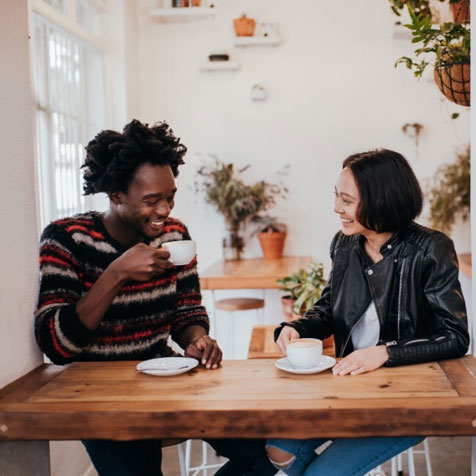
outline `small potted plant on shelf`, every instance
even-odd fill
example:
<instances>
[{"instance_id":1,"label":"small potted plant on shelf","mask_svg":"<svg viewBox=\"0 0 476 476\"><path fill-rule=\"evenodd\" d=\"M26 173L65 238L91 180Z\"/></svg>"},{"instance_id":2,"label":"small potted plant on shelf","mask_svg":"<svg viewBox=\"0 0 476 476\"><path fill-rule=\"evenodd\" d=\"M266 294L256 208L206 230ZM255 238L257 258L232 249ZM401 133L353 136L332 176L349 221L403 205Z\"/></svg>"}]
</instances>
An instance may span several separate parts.
<instances>
[{"instance_id":1,"label":"small potted plant on shelf","mask_svg":"<svg viewBox=\"0 0 476 476\"><path fill-rule=\"evenodd\" d=\"M447 233L451 232L452 227L458 218L466 221L470 213L470 149L468 145L465 150L457 153L456 161L452 163L442 165L437 171L434 178L432 187L429 192L430 211L429 216L431 222L431 226Z\"/></svg>"},{"instance_id":2,"label":"small potted plant on shelf","mask_svg":"<svg viewBox=\"0 0 476 476\"><path fill-rule=\"evenodd\" d=\"M264 259L277 259L283 256L284 245L287 233L287 227L284 223L278 222L276 218L268 215L262 216L256 215L258 216L253 217L252 222L256 223L258 227L255 232L258 236Z\"/></svg>"},{"instance_id":3,"label":"small potted plant on shelf","mask_svg":"<svg viewBox=\"0 0 476 476\"><path fill-rule=\"evenodd\" d=\"M395 65L404 64L413 71L416 77L421 77L427 66L431 65L434 69L434 79L439 89L446 98L455 103L464 106L470 106L470 25L459 21L445 22L440 25L433 25L429 0L390 0L394 12L399 15L402 9L406 8L410 16L410 23L405 25L412 33L412 43L421 43L420 47L415 50L415 58L402 57L397 60ZM448 0L454 7L462 9L461 0Z\"/></svg>"},{"instance_id":4,"label":"small potted plant on shelf","mask_svg":"<svg viewBox=\"0 0 476 476\"><path fill-rule=\"evenodd\" d=\"M278 197L284 197L288 191L282 182L274 183L262 180L250 185L244 182L243 174L250 166L236 168L233 163L224 163L212 156L212 162L201 167L198 171L198 176L195 182L195 191L204 193L206 202L214 206L224 217L227 229L227 235L223 240L223 252L225 260L240 260L244 249L243 230L250 220L257 215L266 211L274 206Z\"/></svg>"},{"instance_id":5,"label":"small potted plant on shelf","mask_svg":"<svg viewBox=\"0 0 476 476\"><path fill-rule=\"evenodd\" d=\"M254 19L246 17L247 16L243 13L241 17L233 20L234 27L236 36L238 37L249 36L254 36L255 25L256 23Z\"/></svg>"}]
</instances>

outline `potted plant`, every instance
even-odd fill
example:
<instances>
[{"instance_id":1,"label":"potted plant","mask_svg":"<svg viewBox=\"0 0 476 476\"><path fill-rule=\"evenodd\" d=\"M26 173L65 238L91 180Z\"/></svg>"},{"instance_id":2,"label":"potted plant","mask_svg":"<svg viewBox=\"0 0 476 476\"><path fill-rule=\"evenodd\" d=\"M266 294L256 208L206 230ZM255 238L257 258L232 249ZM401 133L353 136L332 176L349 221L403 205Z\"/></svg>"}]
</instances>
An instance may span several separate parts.
<instances>
[{"instance_id":1,"label":"potted plant","mask_svg":"<svg viewBox=\"0 0 476 476\"><path fill-rule=\"evenodd\" d=\"M206 202L214 206L224 217L227 229L227 235L223 240L223 246L224 258L230 260L240 260L244 247L244 241L242 235L244 228L253 217L275 206L277 197L284 197L289 190L281 183L273 183L262 180L250 185L245 183L243 179L243 174L250 166L246 166L238 169L231 163L223 163L212 155L212 162L201 167L198 171L198 176L195 182L195 190L204 192Z\"/></svg>"},{"instance_id":2,"label":"potted plant","mask_svg":"<svg viewBox=\"0 0 476 476\"><path fill-rule=\"evenodd\" d=\"M320 297L326 282L323 275L323 263L312 261L308 266L297 271L290 275L278 280L279 289L286 293L281 299L283 307L283 312L287 322L300 317L306 311L311 309Z\"/></svg>"},{"instance_id":3,"label":"potted plant","mask_svg":"<svg viewBox=\"0 0 476 476\"><path fill-rule=\"evenodd\" d=\"M257 233L264 259L280 259L283 255L284 245L287 233L287 226L283 223L278 222L276 218L268 215L262 216L257 215L251 220L259 226L254 233Z\"/></svg>"},{"instance_id":4,"label":"potted plant","mask_svg":"<svg viewBox=\"0 0 476 476\"><path fill-rule=\"evenodd\" d=\"M449 233L457 218L466 221L470 213L470 149L468 145L463 152L457 153L456 161L452 163L442 165L436 172L433 185L429 192L430 213L429 216L433 227L439 229L444 232Z\"/></svg>"},{"instance_id":5,"label":"potted plant","mask_svg":"<svg viewBox=\"0 0 476 476\"><path fill-rule=\"evenodd\" d=\"M254 36L255 25L256 23L254 19L246 17L247 16L243 13L241 17L233 20L234 25L235 33L237 37L248 36Z\"/></svg>"},{"instance_id":6,"label":"potted plant","mask_svg":"<svg viewBox=\"0 0 476 476\"><path fill-rule=\"evenodd\" d=\"M442 23L441 25L433 25L428 0L409 0L405 2L398 0L390 0L394 12L399 14L401 9L406 8L410 16L411 23L404 25L412 32L412 43L421 43L420 47L415 50L415 58L400 57L394 65L405 64L409 69L414 70L415 77L421 77L427 66L431 65L434 69L434 79L441 92L451 101L464 106L470 106L470 26L459 21ZM459 0L450 0L450 4L459 4Z\"/></svg>"},{"instance_id":7,"label":"potted plant","mask_svg":"<svg viewBox=\"0 0 476 476\"><path fill-rule=\"evenodd\" d=\"M281 299L284 317L287 322L303 317L304 313L312 308L321 296L322 291L326 283L323 273L323 263L312 261L305 269L301 269L290 275L278 280L279 289L286 293ZM323 340L323 347L332 347L334 342L333 335Z\"/></svg>"}]
</instances>

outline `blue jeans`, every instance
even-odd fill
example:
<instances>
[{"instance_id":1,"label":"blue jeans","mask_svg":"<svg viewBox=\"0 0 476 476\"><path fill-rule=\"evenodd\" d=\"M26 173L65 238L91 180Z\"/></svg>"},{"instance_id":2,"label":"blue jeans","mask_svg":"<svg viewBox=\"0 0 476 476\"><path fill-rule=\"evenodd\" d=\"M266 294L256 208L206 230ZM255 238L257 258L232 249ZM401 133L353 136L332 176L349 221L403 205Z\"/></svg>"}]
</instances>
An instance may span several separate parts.
<instances>
[{"instance_id":1,"label":"blue jeans","mask_svg":"<svg viewBox=\"0 0 476 476\"><path fill-rule=\"evenodd\" d=\"M290 440L286 439L269 439L266 447L275 447L291 454L290 461L286 468L280 467L281 470L289 476L362 476L381 464L411 447L423 441L423 437L382 437L378 438L359 438L351 439L345 438L332 440L331 444L319 456L314 451L329 439Z\"/></svg>"},{"instance_id":2,"label":"blue jeans","mask_svg":"<svg viewBox=\"0 0 476 476\"><path fill-rule=\"evenodd\" d=\"M84 440L82 441L99 476L163 476L161 469L161 440L114 441L110 440ZM265 439L218 439L206 441L222 456L228 457L229 461L217 471L216 476L274 476L277 472L276 468L270 463L265 451Z\"/></svg>"}]
</instances>

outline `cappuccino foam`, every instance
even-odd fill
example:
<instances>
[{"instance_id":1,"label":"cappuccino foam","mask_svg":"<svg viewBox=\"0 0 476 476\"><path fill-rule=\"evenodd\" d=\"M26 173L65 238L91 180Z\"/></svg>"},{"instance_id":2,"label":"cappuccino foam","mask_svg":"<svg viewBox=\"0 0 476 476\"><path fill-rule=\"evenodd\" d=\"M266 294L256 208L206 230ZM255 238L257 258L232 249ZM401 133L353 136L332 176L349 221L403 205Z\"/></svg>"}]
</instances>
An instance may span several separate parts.
<instances>
[{"instance_id":1,"label":"cappuccino foam","mask_svg":"<svg viewBox=\"0 0 476 476\"><path fill-rule=\"evenodd\" d=\"M296 348L305 348L317 346L319 343L314 341L304 340L298 340L288 343L288 346Z\"/></svg>"}]
</instances>

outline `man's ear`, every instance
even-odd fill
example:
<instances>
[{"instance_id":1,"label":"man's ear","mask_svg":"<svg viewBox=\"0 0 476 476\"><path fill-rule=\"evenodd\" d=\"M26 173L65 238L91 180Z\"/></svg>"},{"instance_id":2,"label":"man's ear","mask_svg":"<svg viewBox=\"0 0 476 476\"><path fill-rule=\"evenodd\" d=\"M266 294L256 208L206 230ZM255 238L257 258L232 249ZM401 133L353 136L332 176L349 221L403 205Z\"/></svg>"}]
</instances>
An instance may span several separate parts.
<instances>
[{"instance_id":1,"label":"man's ear","mask_svg":"<svg viewBox=\"0 0 476 476\"><path fill-rule=\"evenodd\" d=\"M111 202L115 205L117 205L121 204L122 200L121 201L121 196L120 192L112 192L107 194Z\"/></svg>"}]
</instances>

